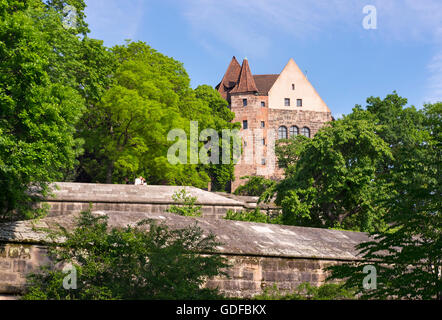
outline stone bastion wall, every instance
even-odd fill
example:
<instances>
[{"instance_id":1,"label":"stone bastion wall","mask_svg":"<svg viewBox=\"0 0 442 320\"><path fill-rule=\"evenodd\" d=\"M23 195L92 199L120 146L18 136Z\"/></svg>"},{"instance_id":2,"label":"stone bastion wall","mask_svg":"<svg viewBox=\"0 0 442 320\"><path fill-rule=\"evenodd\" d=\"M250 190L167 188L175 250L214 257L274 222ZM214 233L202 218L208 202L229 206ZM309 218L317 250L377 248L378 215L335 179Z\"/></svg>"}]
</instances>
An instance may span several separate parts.
<instances>
[{"instance_id":1,"label":"stone bastion wall","mask_svg":"<svg viewBox=\"0 0 442 320\"><path fill-rule=\"evenodd\" d=\"M227 272L230 278L222 277L211 279L205 284L209 287L217 287L225 294L232 297L249 297L261 293L264 288L275 284L282 290L291 291L304 282L309 282L314 285L321 285L326 277L324 268L330 265L360 259L354 245L368 240L368 236L363 233L255 223L232 221L221 219L184 217L168 213L145 210L135 211L95 211L95 212L95 213L109 216L109 227L121 227L132 225L144 219L152 219L164 223L172 229L182 228L197 223L207 233L214 233L222 244L218 249L221 254L227 257L232 266ZM58 224L68 229L74 227L74 219L77 213L59 212L38 221L25 221L0 225L0 299L14 298L23 292L26 274L37 269L41 266L49 263L46 246L48 241L42 228L54 229Z\"/></svg>"},{"instance_id":2,"label":"stone bastion wall","mask_svg":"<svg viewBox=\"0 0 442 320\"><path fill-rule=\"evenodd\" d=\"M202 217L209 218L223 218L226 214L228 210L237 211L252 209L258 206L265 212L273 215L278 209L274 204L257 204L259 198L255 197L244 197L221 193L214 193L206 191L193 187L165 186L157 186L143 185L139 186L131 185L116 185L73 183L57 183L52 185L52 190L51 195L42 200L42 204L49 205L49 215L64 215L72 213L77 213L88 209L91 204L93 210L107 211L136 212L167 213L170 206L176 204L173 200L173 195L184 188L188 194L197 199L196 205L201 205Z\"/></svg>"}]
</instances>

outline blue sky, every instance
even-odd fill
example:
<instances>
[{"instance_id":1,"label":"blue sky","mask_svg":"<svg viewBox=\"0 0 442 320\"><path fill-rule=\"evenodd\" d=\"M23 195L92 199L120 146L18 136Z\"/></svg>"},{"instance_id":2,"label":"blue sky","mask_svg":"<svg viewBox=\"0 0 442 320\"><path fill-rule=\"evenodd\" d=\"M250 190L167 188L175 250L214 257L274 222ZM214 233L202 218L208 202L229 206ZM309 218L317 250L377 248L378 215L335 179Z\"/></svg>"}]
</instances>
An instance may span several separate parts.
<instances>
[{"instance_id":1,"label":"blue sky","mask_svg":"<svg viewBox=\"0 0 442 320\"><path fill-rule=\"evenodd\" d=\"M85 0L88 6L86 13L92 37L102 39L107 46L123 44L125 39L144 41L157 50L182 62L192 80L193 87L203 84L216 85L221 79L232 57L236 56L240 62L247 56L253 74L280 73L291 56L308 77L336 117L350 112L356 103L364 105L368 96L384 96L394 90L408 99L410 105L421 106L425 102L442 101L442 0L213 0ZM377 29L364 30L362 22L366 15L362 9L367 5L374 5L377 13Z\"/></svg>"}]
</instances>

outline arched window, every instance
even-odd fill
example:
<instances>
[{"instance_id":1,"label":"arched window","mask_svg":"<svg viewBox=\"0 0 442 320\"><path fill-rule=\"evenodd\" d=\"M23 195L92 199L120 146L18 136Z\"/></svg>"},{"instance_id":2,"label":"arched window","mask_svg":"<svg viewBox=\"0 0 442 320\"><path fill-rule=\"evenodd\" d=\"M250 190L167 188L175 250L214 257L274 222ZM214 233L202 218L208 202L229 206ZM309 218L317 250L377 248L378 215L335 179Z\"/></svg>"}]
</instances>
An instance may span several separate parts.
<instances>
[{"instance_id":1,"label":"arched window","mask_svg":"<svg viewBox=\"0 0 442 320\"><path fill-rule=\"evenodd\" d=\"M309 138L310 138L310 129L306 127L305 127L303 128L302 129L301 134Z\"/></svg>"},{"instance_id":2,"label":"arched window","mask_svg":"<svg viewBox=\"0 0 442 320\"><path fill-rule=\"evenodd\" d=\"M293 126L291 127L290 128L290 137L297 136L299 133L299 128L297 126Z\"/></svg>"},{"instance_id":3,"label":"arched window","mask_svg":"<svg viewBox=\"0 0 442 320\"><path fill-rule=\"evenodd\" d=\"M281 139L287 139L287 127L283 126L281 126L280 128L279 126L278 133L278 138Z\"/></svg>"}]
</instances>

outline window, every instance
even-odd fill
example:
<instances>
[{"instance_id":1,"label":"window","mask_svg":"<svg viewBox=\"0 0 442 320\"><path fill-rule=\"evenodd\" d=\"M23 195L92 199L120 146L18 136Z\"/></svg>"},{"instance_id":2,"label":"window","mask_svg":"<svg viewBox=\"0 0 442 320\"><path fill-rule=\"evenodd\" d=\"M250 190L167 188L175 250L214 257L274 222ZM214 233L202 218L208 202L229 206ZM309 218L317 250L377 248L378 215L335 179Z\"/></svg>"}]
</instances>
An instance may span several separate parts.
<instances>
[{"instance_id":1,"label":"window","mask_svg":"<svg viewBox=\"0 0 442 320\"><path fill-rule=\"evenodd\" d=\"M265 145L265 139L266 138L262 139L262 145Z\"/></svg>"},{"instance_id":2,"label":"window","mask_svg":"<svg viewBox=\"0 0 442 320\"><path fill-rule=\"evenodd\" d=\"M261 101L261 107L265 107L266 106L265 101Z\"/></svg>"},{"instance_id":3,"label":"window","mask_svg":"<svg viewBox=\"0 0 442 320\"><path fill-rule=\"evenodd\" d=\"M261 165L266 165L266 160L264 157L261 162L263 164Z\"/></svg>"},{"instance_id":4,"label":"window","mask_svg":"<svg viewBox=\"0 0 442 320\"><path fill-rule=\"evenodd\" d=\"M243 129L248 129L248 122L249 121L245 120L243 122Z\"/></svg>"},{"instance_id":5,"label":"window","mask_svg":"<svg viewBox=\"0 0 442 320\"><path fill-rule=\"evenodd\" d=\"M261 128L265 128L265 121L261 121Z\"/></svg>"},{"instance_id":6,"label":"window","mask_svg":"<svg viewBox=\"0 0 442 320\"><path fill-rule=\"evenodd\" d=\"M247 147L247 143L248 142L244 141L244 147Z\"/></svg>"},{"instance_id":7,"label":"window","mask_svg":"<svg viewBox=\"0 0 442 320\"><path fill-rule=\"evenodd\" d=\"M299 128L297 126L293 126L291 127L290 128L290 137L297 136L299 133Z\"/></svg>"},{"instance_id":8,"label":"window","mask_svg":"<svg viewBox=\"0 0 442 320\"><path fill-rule=\"evenodd\" d=\"M297 99L297 105L298 107L302 107L302 99Z\"/></svg>"},{"instance_id":9,"label":"window","mask_svg":"<svg viewBox=\"0 0 442 320\"><path fill-rule=\"evenodd\" d=\"M247 99L243 99L243 105L245 108L248 104Z\"/></svg>"},{"instance_id":10,"label":"window","mask_svg":"<svg viewBox=\"0 0 442 320\"><path fill-rule=\"evenodd\" d=\"M292 84L292 90L295 90L295 84Z\"/></svg>"},{"instance_id":11,"label":"window","mask_svg":"<svg viewBox=\"0 0 442 320\"><path fill-rule=\"evenodd\" d=\"M310 138L310 129L306 127L305 127L303 128L302 129L301 134L309 138Z\"/></svg>"},{"instance_id":12,"label":"window","mask_svg":"<svg viewBox=\"0 0 442 320\"><path fill-rule=\"evenodd\" d=\"M284 101L284 106L290 106L290 99L289 98L285 98Z\"/></svg>"},{"instance_id":13,"label":"window","mask_svg":"<svg viewBox=\"0 0 442 320\"><path fill-rule=\"evenodd\" d=\"M283 126L281 126L280 128L279 126L278 133L278 138L281 139L287 139L287 127Z\"/></svg>"}]
</instances>

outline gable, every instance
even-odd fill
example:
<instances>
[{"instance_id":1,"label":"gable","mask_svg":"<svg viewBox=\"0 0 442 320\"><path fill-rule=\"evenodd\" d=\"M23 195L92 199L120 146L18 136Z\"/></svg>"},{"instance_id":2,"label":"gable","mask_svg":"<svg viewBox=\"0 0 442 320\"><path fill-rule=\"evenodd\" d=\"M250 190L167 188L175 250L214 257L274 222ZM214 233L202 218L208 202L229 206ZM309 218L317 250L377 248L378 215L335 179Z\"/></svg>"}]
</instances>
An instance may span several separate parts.
<instances>
[{"instance_id":1,"label":"gable","mask_svg":"<svg viewBox=\"0 0 442 320\"><path fill-rule=\"evenodd\" d=\"M322 112L331 112L326 104L319 95L315 89L302 72L293 59L291 58L269 91L269 108L291 110L300 110ZM297 99L302 99L302 107L297 107ZM285 106L285 99L290 98L290 106ZM295 84L295 90L292 89L292 84Z\"/></svg>"}]
</instances>

